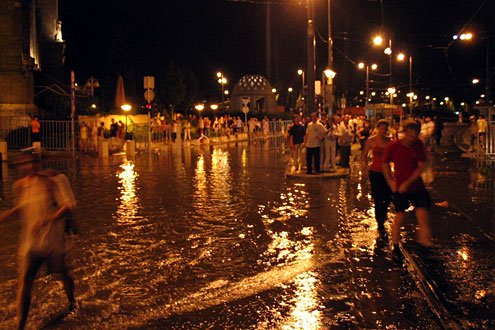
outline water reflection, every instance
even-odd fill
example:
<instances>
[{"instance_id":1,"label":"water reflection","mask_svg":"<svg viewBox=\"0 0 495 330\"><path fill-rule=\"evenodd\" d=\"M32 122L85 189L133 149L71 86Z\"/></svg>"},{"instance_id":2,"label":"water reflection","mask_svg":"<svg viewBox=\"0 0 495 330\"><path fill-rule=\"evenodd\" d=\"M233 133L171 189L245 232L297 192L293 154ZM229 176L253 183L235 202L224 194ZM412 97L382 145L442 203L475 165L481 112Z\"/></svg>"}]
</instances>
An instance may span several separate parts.
<instances>
[{"instance_id":1,"label":"water reflection","mask_svg":"<svg viewBox=\"0 0 495 330\"><path fill-rule=\"evenodd\" d=\"M119 166L123 170L116 174L119 180L118 182L121 186L119 188L120 195L119 199L120 203L116 213L118 223L125 224L132 224L135 220L140 208L139 199L137 195L136 181L138 177L138 175L135 170L135 164L129 160Z\"/></svg>"},{"instance_id":2,"label":"water reflection","mask_svg":"<svg viewBox=\"0 0 495 330\"><path fill-rule=\"evenodd\" d=\"M282 329L310 329L321 329L321 312L319 309L319 303L317 285L319 281L316 279L316 275L312 270L299 275L295 278L294 283L296 286L294 297L291 302L293 305L288 319L285 324L282 325Z\"/></svg>"}]
</instances>

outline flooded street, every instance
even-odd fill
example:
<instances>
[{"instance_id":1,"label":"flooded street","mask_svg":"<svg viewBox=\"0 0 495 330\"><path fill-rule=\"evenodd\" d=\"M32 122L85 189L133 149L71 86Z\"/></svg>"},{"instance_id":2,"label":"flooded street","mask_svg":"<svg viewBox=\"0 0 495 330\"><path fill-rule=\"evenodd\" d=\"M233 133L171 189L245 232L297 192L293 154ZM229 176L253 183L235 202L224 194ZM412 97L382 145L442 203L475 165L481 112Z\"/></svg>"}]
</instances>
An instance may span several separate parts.
<instances>
[{"instance_id":1,"label":"flooded street","mask_svg":"<svg viewBox=\"0 0 495 330\"><path fill-rule=\"evenodd\" d=\"M36 281L28 328L48 327L71 329L157 328L185 329L202 328L271 329L386 328L437 329L438 325L405 269L395 267L390 260L387 238L378 237L368 188L356 169L349 179L311 180L286 179L284 174L288 156L279 149L266 149L240 144L236 146L170 148L148 155L141 155L132 161L116 155L106 165L99 159L84 156L77 160L48 160L44 165L59 168L67 174L78 200L77 218L82 234L75 239L71 255L71 267L76 283L76 297L81 308L58 324L51 323L54 314L67 304L61 285L43 272ZM0 223L0 305L0 329L9 329L15 326L18 221ZM3 184L2 211L12 205L12 184L21 174L10 168L9 180Z\"/></svg>"}]
</instances>

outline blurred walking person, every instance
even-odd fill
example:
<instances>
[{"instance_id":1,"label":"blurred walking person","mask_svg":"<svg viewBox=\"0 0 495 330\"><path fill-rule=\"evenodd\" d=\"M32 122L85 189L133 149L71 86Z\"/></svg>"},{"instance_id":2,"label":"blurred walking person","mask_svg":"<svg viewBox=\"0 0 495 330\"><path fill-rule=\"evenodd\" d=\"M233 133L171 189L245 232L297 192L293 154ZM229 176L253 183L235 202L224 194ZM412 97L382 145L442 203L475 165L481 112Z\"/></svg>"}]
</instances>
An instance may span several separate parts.
<instances>
[{"instance_id":1,"label":"blurred walking person","mask_svg":"<svg viewBox=\"0 0 495 330\"><path fill-rule=\"evenodd\" d=\"M31 142L40 142L41 140L40 132L41 128L41 126L37 116L34 116L32 121L31 124Z\"/></svg>"},{"instance_id":2,"label":"blurred walking person","mask_svg":"<svg viewBox=\"0 0 495 330\"><path fill-rule=\"evenodd\" d=\"M386 120L382 119L376 123L376 134L367 139L361 155L361 160L364 173L368 172L369 176L372 197L374 202L375 218L380 232L384 232L384 224L387 219L388 207L391 201L392 194L382 170L382 161L385 149L387 145L391 140L387 135L389 124ZM371 151L371 163L368 167L368 155Z\"/></svg>"},{"instance_id":3,"label":"blurred walking person","mask_svg":"<svg viewBox=\"0 0 495 330\"><path fill-rule=\"evenodd\" d=\"M427 156L425 147L419 138L421 128L419 124L414 122L410 122L405 127L405 135L403 139L389 143L385 149L382 167L384 175L393 194L393 201L395 206L396 216L392 225L393 259L400 262L403 258L399 248L401 226L405 217L405 212L411 203L414 207L416 216L419 226L417 233L417 241L422 248L426 249L432 246L431 239L431 231L429 223L429 210L431 206L431 200L429 194L424 185L421 175L426 167ZM394 163L394 170L393 177L391 170L390 163Z\"/></svg>"},{"instance_id":4,"label":"blurred walking person","mask_svg":"<svg viewBox=\"0 0 495 330\"><path fill-rule=\"evenodd\" d=\"M58 171L48 170L36 173L35 168L38 163L35 158L35 163L27 163L32 164L31 173L14 184L14 189L16 197L16 206L0 215L0 222L17 213L21 221L21 228L19 250L19 282L17 302L18 324L18 329L24 329L27 320L31 302L31 291L39 268L45 263L49 273L59 274L63 284L69 303L66 311L71 312L75 310L76 304L74 293L74 284L65 262L66 251L65 236L66 225L71 224L69 220L76 204L72 190L66 177Z\"/></svg>"}]
</instances>

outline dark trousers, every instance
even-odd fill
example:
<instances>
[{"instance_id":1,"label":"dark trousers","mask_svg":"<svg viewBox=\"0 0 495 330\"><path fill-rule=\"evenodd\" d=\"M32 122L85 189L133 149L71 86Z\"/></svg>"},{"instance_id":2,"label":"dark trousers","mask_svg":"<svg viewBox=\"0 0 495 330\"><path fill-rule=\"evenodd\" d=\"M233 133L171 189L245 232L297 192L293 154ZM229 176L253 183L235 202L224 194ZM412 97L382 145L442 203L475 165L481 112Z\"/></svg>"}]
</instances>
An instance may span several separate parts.
<instances>
[{"instance_id":1,"label":"dark trousers","mask_svg":"<svg viewBox=\"0 0 495 330\"><path fill-rule=\"evenodd\" d=\"M375 215L376 220L379 225L383 225L387 217L388 207L391 201L391 197L392 195L391 190L386 181L383 173L379 172L369 171L369 176L371 188L371 194L374 201Z\"/></svg>"},{"instance_id":2,"label":"dark trousers","mask_svg":"<svg viewBox=\"0 0 495 330\"><path fill-rule=\"evenodd\" d=\"M320 172L320 147L313 147L315 148L306 147L306 151L307 169L307 173L311 173L312 171L312 163L314 159L314 168L316 172Z\"/></svg>"},{"instance_id":3,"label":"dark trousers","mask_svg":"<svg viewBox=\"0 0 495 330\"><path fill-rule=\"evenodd\" d=\"M350 155L351 150L351 146L344 146L340 145L339 147L340 151L340 159L339 164L343 167L349 167Z\"/></svg>"}]
</instances>

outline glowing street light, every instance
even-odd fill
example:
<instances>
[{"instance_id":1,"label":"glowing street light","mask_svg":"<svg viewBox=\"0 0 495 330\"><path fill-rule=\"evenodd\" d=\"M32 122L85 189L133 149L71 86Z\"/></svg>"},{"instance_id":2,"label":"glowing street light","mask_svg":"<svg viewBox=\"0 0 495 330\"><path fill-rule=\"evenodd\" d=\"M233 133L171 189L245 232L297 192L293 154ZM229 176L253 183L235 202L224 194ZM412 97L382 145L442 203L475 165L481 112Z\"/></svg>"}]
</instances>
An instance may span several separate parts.
<instances>
[{"instance_id":1,"label":"glowing street light","mask_svg":"<svg viewBox=\"0 0 495 330\"><path fill-rule=\"evenodd\" d=\"M132 108L133 107L129 104L123 104L122 106L121 104L121 108L125 113L125 138L127 141L128 137L128 127L127 114Z\"/></svg>"},{"instance_id":2,"label":"glowing street light","mask_svg":"<svg viewBox=\"0 0 495 330\"><path fill-rule=\"evenodd\" d=\"M364 62L360 62L359 64L358 62L358 68L362 70L362 69L366 69L366 92L365 107L369 106L368 105L369 99L369 72L370 66L365 64ZM372 64L371 67L372 70L376 70L378 68L377 64Z\"/></svg>"},{"instance_id":3,"label":"glowing street light","mask_svg":"<svg viewBox=\"0 0 495 330\"><path fill-rule=\"evenodd\" d=\"M272 93L276 94L275 93L277 92L276 88L272 88L271 92L272 90Z\"/></svg>"},{"instance_id":4,"label":"glowing street light","mask_svg":"<svg viewBox=\"0 0 495 330\"><path fill-rule=\"evenodd\" d=\"M289 86L288 91L290 94L293 90L293 88L291 87L290 88Z\"/></svg>"},{"instance_id":5,"label":"glowing street light","mask_svg":"<svg viewBox=\"0 0 495 330\"><path fill-rule=\"evenodd\" d=\"M374 37L373 40L374 45L378 46L382 44L383 42L383 38L379 35L378 35Z\"/></svg>"},{"instance_id":6,"label":"glowing street light","mask_svg":"<svg viewBox=\"0 0 495 330\"><path fill-rule=\"evenodd\" d=\"M217 82L221 85L221 109L223 112L224 102L224 98L226 94L224 88L228 81L227 80L223 73L219 71L219 72L216 73L217 78L218 78Z\"/></svg>"},{"instance_id":7,"label":"glowing street light","mask_svg":"<svg viewBox=\"0 0 495 330\"><path fill-rule=\"evenodd\" d=\"M453 40L460 40L467 41L472 40L473 36L473 34L469 32L467 33L463 33L459 35L453 35Z\"/></svg>"},{"instance_id":8,"label":"glowing street light","mask_svg":"<svg viewBox=\"0 0 495 330\"><path fill-rule=\"evenodd\" d=\"M210 106L211 110L215 111L216 110L219 108L218 104L211 104Z\"/></svg>"},{"instance_id":9,"label":"glowing street light","mask_svg":"<svg viewBox=\"0 0 495 330\"><path fill-rule=\"evenodd\" d=\"M480 82L479 79L475 78L473 79L472 80L472 84L478 84Z\"/></svg>"}]
</instances>

